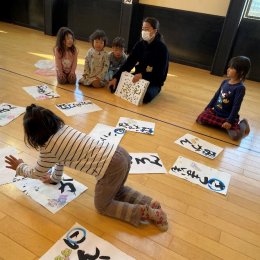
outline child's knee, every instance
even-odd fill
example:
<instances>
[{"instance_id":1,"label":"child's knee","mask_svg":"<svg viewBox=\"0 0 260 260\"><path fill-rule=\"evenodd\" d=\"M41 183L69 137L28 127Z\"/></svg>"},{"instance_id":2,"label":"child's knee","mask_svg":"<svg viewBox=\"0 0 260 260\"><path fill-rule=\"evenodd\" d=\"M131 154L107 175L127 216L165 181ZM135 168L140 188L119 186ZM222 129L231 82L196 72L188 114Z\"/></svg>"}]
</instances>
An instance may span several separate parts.
<instances>
[{"instance_id":1,"label":"child's knee","mask_svg":"<svg viewBox=\"0 0 260 260\"><path fill-rule=\"evenodd\" d=\"M75 84L76 82L76 75L74 76L72 76L68 78L68 83L71 84Z\"/></svg>"},{"instance_id":2,"label":"child's knee","mask_svg":"<svg viewBox=\"0 0 260 260\"><path fill-rule=\"evenodd\" d=\"M92 82L91 85L95 88L99 88L103 87L101 84L100 80L96 80Z\"/></svg>"},{"instance_id":3,"label":"child's knee","mask_svg":"<svg viewBox=\"0 0 260 260\"><path fill-rule=\"evenodd\" d=\"M104 214L106 210L107 206L107 204L102 201L95 199L94 202L95 207L97 211L101 214Z\"/></svg>"},{"instance_id":4,"label":"child's knee","mask_svg":"<svg viewBox=\"0 0 260 260\"><path fill-rule=\"evenodd\" d=\"M58 83L61 84L66 84L67 83L67 79L62 77L63 78L57 78Z\"/></svg>"}]
</instances>

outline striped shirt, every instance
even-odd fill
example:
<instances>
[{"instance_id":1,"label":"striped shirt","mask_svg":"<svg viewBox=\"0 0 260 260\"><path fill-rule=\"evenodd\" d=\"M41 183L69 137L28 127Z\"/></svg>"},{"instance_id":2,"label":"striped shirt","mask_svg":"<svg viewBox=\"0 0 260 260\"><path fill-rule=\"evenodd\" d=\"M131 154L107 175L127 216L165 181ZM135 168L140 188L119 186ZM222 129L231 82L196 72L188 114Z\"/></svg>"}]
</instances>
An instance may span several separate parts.
<instances>
[{"instance_id":1,"label":"striped shirt","mask_svg":"<svg viewBox=\"0 0 260 260\"><path fill-rule=\"evenodd\" d=\"M24 163L19 164L16 170L17 175L32 178L36 178L38 179L46 175L49 170L54 166L51 177L51 180L55 182L60 182L62 175L64 166L66 166L81 171L94 176L99 180L103 177L108 166L117 147L115 144L97 140L92 137L80 132L77 130L65 124L57 133L50 137L44 146L40 148L40 154L35 167L31 167Z\"/></svg>"}]
</instances>

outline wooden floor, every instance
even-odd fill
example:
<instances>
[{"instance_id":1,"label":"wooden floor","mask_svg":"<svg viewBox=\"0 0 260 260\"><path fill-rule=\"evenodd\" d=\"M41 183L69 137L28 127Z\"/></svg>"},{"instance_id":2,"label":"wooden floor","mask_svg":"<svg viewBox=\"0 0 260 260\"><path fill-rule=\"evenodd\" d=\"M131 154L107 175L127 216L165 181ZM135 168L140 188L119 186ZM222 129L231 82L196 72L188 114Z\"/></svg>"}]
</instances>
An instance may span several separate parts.
<instances>
[{"instance_id":1,"label":"wooden floor","mask_svg":"<svg viewBox=\"0 0 260 260\"><path fill-rule=\"evenodd\" d=\"M91 177L66 168L67 173L90 188L87 191L56 214L52 214L11 185L0 185L0 259L37 259L42 255L77 221L90 231L103 238L133 257L140 260L157 259L163 260L168 259L228 259L260 259L260 87L260 82L246 81L247 92L240 113L242 118L247 117L251 127L250 135L239 142L232 142L225 132L197 125L194 120L207 104L223 78L212 75L207 71L177 64L171 64L167 80L160 95L150 104L138 107L124 101L104 89L92 89L81 86L65 85L57 85L55 76L41 76L35 73L34 63L41 59L52 59L52 50L56 37L46 36L42 32L0 22L0 103L11 103L21 106L36 103L49 108L62 117L66 123L84 132L89 132L97 122L115 126L120 116L155 122L155 135L151 136L132 133L127 133L120 143L130 152L158 152L168 171L179 156L184 156L190 159L224 171L232 175L227 196L217 194L168 174L163 175L159 174L131 175L128 180L128 184L160 201L168 215L169 223L169 230L163 234L152 225L146 225L136 228L126 223L98 214L94 209L93 198L95 180ZM15 147L26 162L31 163L37 158L37 152L25 146L23 138L22 116L3 127L0 127L0 148L9 145ZM190 133L225 149L215 160L208 159L187 150L175 144L174 141L186 133ZM89 99L102 108L102 111L67 118L54 107L55 103L70 102ZM62 96L60 98L37 102L21 88L45 82ZM79 77L83 71L84 55L90 46L87 42L76 41L79 52L79 64L77 70Z\"/></svg>"}]
</instances>

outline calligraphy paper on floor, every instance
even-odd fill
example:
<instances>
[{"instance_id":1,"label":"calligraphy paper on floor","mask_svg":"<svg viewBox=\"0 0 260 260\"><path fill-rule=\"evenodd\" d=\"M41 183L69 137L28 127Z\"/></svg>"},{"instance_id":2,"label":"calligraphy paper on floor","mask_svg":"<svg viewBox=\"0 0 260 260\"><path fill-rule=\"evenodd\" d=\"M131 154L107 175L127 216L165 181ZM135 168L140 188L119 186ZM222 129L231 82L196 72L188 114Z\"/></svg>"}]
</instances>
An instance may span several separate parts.
<instances>
[{"instance_id":1,"label":"calligraphy paper on floor","mask_svg":"<svg viewBox=\"0 0 260 260\"><path fill-rule=\"evenodd\" d=\"M66 205L70 202L76 198L83 192L88 189L86 186L78 182L72 178L65 174L63 174L62 180L57 185L43 183L40 179L32 179L26 178L18 182L14 183L15 186L22 191L27 195L53 213L57 212Z\"/></svg>"},{"instance_id":2,"label":"calligraphy paper on floor","mask_svg":"<svg viewBox=\"0 0 260 260\"><path fill-rule=\"evenodd\" d=\"M12 147L5 147L0 149L0 185L1 185L13 182L14 177L15 179L16 171L12 170L13 169L6 168L7 163L5 161L5 156L13 155L14 157L18 158L18 154L16 149Z\"/></svg>"},{"instance_id":3,"label":"calligraphy paper on floor","mask_svg":"<svg viewBox=\"0 0 260 260\"><path fill-rule=\"evenodd\" d=\"M131 163L130 174L134 174L153 173L165 173L167 172L162 162L157 153L130 153L131 159Z\"/></svg>"},{"instance_id":4,"label":"calligraphy paper on floor","mask_svg":"<svg viewBox=\"0 0 260 260\"><path fill-rule=\"evenodd\" d=\"M33 65L37 68L40 69L55 69L55 62L52 60L39 60Z\"/></svg>"},{"instance_id":5,"label":"calligraphy paper on floor","mask_svg":"<svg viewBox=\"0 0 260 260\"><path fill-rule=\"evenodd\" d=\"M127 131L132 131L134 132L146 134L153 135L155 130L155 123L151 122L144 121L138 120L133 119L124 117L120 117L120 118L117 124L117 127L123 128Z\"/></svg>"},{"instance_id":6,"label":"calligraphy paper on floor","mask_svg":"<svg viewBox=\"0 0 260 260\"><path fill-rule=\"evenodd\" d=\"M44 84L45 85L41 85L33 86L23 87L24 90L33 97L37 100L43 100L47 99L56 98L60 96L59 94L58 94L46 85Z\"/></svg>"},{"instance_id":7,"label":"calligraphy paper on floor","mask_svg":"<svg viewBox=\"0 0 260 260\"><path fill-rule=\"evenodd\" d=\"M135 83L132 82L134 75L130 73L126 72L122 72L119 82L116 89L115 94L123 99L128 101L132 103L137 106L142 104L143 103L143 99L149 85L149 81L142 79L139 80Z\"/></svg>"},{"instance_id":8,"label":"calligraphy paper on floor","mask_svg":"<svg viewBox=\"0 0 260 260\"><path fill-rule=\"evenodd\" d=\"M71 229L50 248L39 260L62 259L74 260L83 259L97 259L130 260L134 260L134 258L128 255L110 243L96 235L77 223L71 227Z\"/></svg>"},{"instance_id":9,"label":"calligraphy paper on floor","mask_svg":"<svg viewBox=\"0 0 260 260\"><path fill-rule=\"evenodd\" d=\"M170 170L169 173L173 175L198 185L209 190L226 195L230 181L231 175L227 173L218 170L204 165L188 159L180 156L176 161Z\"/></svg>"},{"instance_id":10,"label":"calligraphy paper on floor","mask_svg":"<svg viewBox=\"0 0 260 260\"><path fill-rule=\"evenodd\" d=\"M120 142L125 133L125 129L124 128L114 127L107 125L98 123L92 130L88 135L92 136L92 137L101 141L106 141L118 145Z\"/></svg>"},{"instance_id":11,"label":"calligraphy paper on floor","mask_svg":"<svg viewBox=\"0 0 260 260\"><path fill-rule=\"evenodd\" d=\"M88 100L84 101L83 101L68 103L64 103L58 104L55 106L67 116L71 116L75 115L89 113L98 111L103 109L101 109L101 108L90 101Z\"/></svg>"},{"instance_id":12,"label":"calligraphy paper on floor","mask_svg":"<svg viewBox=\"0 0 260 260\"><path fill-rule=\"evenodd\" d=\"M220 147L210 143L197 137L190 134L185 134L184 136L175 141L175 143L181 145L181 146L186 148L189 150L199 154L208 158L213 159L217 157L223 149L223 148Z\"/></svg>"},{"instance_id":13,"label":"calligraphy paper on floor","mask_svg":"<svg viewBox=\"0 0 260 260\"><path fill-rule=\"evenodd\" d=\"M25 112L25 107L22 107L16 106L12 104L7 103L4 103L0 104L0 126L3 126L9 123L16 118Z\"/></svg>"}]
</instances>

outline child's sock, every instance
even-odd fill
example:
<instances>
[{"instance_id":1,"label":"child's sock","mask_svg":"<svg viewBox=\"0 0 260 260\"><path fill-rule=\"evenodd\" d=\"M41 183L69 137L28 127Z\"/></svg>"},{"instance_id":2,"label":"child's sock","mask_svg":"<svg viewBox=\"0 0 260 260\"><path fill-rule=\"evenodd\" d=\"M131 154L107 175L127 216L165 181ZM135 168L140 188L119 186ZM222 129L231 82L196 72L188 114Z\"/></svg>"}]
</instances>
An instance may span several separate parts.
<instances>
[{"instance_id":1,"label":"child's sock","mask_svg":"<svg viewBox=\"0 0 260 260\"><path fill-rule=\"evenodd\" d=\"M161 209L161 207L160 202L156 201L157 200L152 200L150 204L149 205L151 208L156 209Z\"/></svg>"},{"instance_id":2,"label":"child's sock","mask_svg":"<svg viewBox=\"0 0 260 260\"><path fill-rule=\"evenodd\" d=\"M243 135L241 130L237 131L239 130L233 130L227 129L228 134L232 140L237 141L242 138Z\"/></svg>"},{"instance_id":3,"label":"child's sock","mask_svg":"<svg viewBox=\"0 0 260 260\"><path fill-rule=\"evenodd\" d=\"M232 140L236 141L240 139L244 136L248 135L250 131L250 128L247 120L245 119L244 119L239 122L239 123L240 130L238 131L236 130L232 130L228 129L227 131Z\"/></svg>"},{"instance_id":4,"label":"child's sock","mask_svg":"<svg viewBox=\"0 0 260 260\"><path fill-rule=\"evenodd\" d=\"M168 229L168 224L167 217L166 213L161 210L163 209L154 209L152 208L148 205L142 205L141 208L141 219L144 220L152 220L157 227L162 231L167 231Z\"/></svg>"},{"instance_id":5,"label":"child's sock","mask_svg":"<svg viewBox=\"0 0 260 260\"><path fill-rule=\"evenodd\" d=\"M243 132L244 135L248 135L250 132L250 127L247 120L246 119L242 119L239 124L240 128Z\"/></svg>"}]
</instances>

